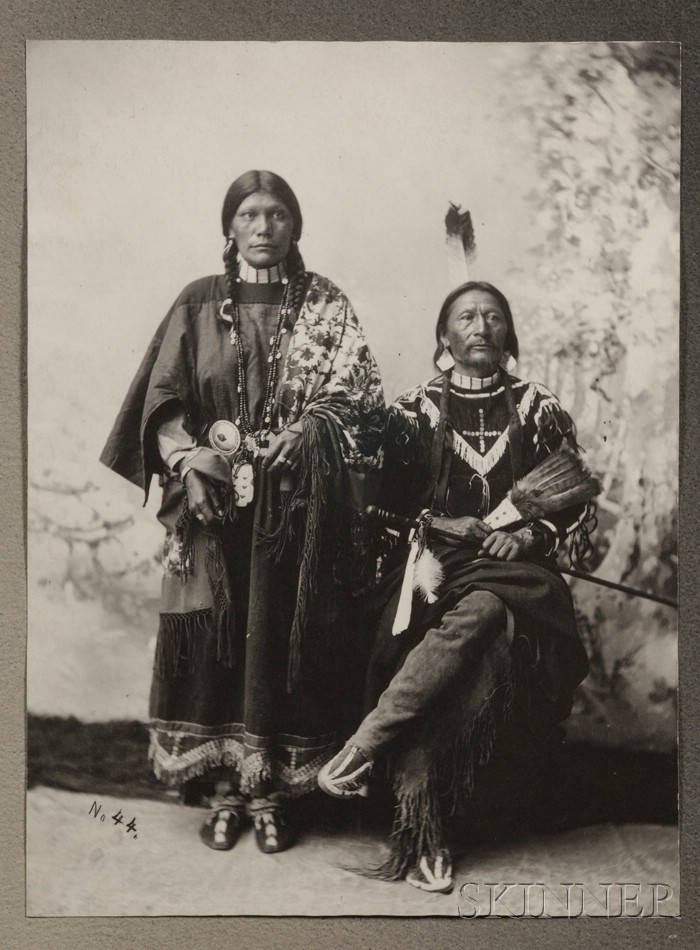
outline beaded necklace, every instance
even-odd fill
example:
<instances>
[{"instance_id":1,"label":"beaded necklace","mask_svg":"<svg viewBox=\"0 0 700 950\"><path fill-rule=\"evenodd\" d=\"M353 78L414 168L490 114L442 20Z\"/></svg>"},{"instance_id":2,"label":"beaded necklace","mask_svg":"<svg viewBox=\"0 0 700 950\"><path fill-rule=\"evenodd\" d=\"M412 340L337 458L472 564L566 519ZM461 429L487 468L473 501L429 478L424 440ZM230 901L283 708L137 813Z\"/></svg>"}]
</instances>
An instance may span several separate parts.
<instances>
[{"instance_id":1,"label":"beaded necklace","mask_svg":"<svg viewBox=\"0 0 700 950\"><path fill-rule=\"evenodd\" d=\"M238 374L237 391L238 395L239 413L235 421L236 426L240 428L247 441L252 436L258 446L263 436L268 436L271 427L274 398L278 372L278 364L282 354L280 350L281 339L287 332L285 324L289 311L289 283L287 277L283 278L284 290L274 334L270 338L270 352L267 359L269 366L265 388L262 413L263 428L256 434L249 415L247 395L247 381L245 357L240 329L240 315L237 297L227 299L222 306L222 310L228 306L231 310L232 324L230 330L230 340L236 351Z\"/></svg>"},{"instance_id":2,"label":"beaded necklace","mask_svg":"<svg viewBox=\"0 0 700 950\"><path fill-rule=\"evenodd\" d=\"M289 313L290 281L283 275L282 280L284 287L274 334L270 338L270 351L267 360L269 366L264 391L261 428L256 431L251 420L248 406L246 360L240 328L240 313L235 285L229 282L229 295L220 306L220 316L230 324L229 337L236 354L237 376L238 414L234 423L224 420L214 423L210 431L210 442L215 449L228 457L232 470L232 478L236 507L244 507L252 501L254 489L254 461L268 445L271 430L282 338L288 331L285 325ZM241 284L240 267L234 283Z\"/></svg>"},{"instance_id":3,"label":"beaded necklace","mask_svg":"<svg viewBox=\"0 0 700 950\"><path fill-rule=\"evenodd\" d=\"M220 316L230 324L230 341L236 352L237 372L238 413L235 423L226 423L229 457L245 455L240 461L251 461L260 454L261 447L266 446L271 429L274 399L278 373L278 362L281 358L280 341L287 332L285 324L290 311L289 303L290 283L283 269L274 268L275 276L280 275L284 288L274 334L270 338L270 352L267 359L269 366L264 392L261 428L256 432L251 421L248 405L246 363L240 326L240 315L236 285L242 282L241 271L244 267L251 270L240 255L234 284L227 267L229 294L220 307ZM232 242L230 238L223 255L226 261ZM238 452L241 440L244 444ZM271 270L267 275L269 281Z\"/></svg>"}]
</instances>

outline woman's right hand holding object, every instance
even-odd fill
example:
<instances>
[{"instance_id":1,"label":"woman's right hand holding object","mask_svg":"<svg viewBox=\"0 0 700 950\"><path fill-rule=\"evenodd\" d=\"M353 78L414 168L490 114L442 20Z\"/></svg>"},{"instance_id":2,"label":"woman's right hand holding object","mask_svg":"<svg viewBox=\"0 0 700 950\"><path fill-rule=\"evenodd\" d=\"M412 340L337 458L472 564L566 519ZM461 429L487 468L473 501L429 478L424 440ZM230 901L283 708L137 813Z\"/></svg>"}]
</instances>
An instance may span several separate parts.
<instances>
[{"instance_id":1,"label":"woman's right hand holding object","mask_svg":"<svg viewBox=\"0 0 700 950\"><path fill-rule=\"evenodd\" d=\"M188 469L183 477L183 481L187 494L188 508L201 524L208 525L217 520L221 520L224 514L219 492L212 481L193 469Z\"/></svg>"}]
</instances>

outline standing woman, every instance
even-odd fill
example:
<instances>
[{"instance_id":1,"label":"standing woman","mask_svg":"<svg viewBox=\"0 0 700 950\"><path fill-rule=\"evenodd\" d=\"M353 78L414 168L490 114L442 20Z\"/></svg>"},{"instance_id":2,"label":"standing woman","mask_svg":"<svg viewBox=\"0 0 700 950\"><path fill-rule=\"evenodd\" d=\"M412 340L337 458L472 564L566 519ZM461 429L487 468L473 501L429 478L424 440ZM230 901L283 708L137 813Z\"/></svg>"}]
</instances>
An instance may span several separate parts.
<instances>
[{"instance_id":1,"label":"standing woman","mask_svg":"<svg viewBox=\"0 0 700 950\"><path fill-rule=\"evenodd\" d=\"M334 750L347 713L354 654L351 595L363 578L363 537L358 514L373 497L380 460L385 408L378 372L350 303L333 282L306 270L298 247L303 222L297 198L285 180L269 171L248 171L233 182L225 198L222 215L225 274L199 279L184 289L158 329L127 396L101 458L110 468L147 490L154 473L164 489L159 519L166 529L162 601L150 704L150 756L156 775L170 787L205 778L215 790L200 836L211 849L233 848L246 817L253 818L259 850L270 854L291 846L296 832L289 801L313 789L318 769Z\"/></svg>"}]
</instances>

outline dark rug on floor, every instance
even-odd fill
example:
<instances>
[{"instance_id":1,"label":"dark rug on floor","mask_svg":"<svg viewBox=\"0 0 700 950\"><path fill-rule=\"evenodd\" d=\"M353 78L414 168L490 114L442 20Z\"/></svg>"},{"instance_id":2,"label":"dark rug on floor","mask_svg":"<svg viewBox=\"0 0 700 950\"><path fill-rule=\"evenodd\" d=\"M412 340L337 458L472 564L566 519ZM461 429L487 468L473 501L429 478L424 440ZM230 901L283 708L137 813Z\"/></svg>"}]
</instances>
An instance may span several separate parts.
<instances>
[{"instance_id":1,"label":"dark rug on floor","mask_svg":"<svg viewBox=\"0 0 700 950\"><path fill-rule=\"evenodd\" d=\"M677 822L677 758L675 754L607 748L588 744L563 742L536 756L509 748L507 754L493 755L459 824L468 829L470 839L511 837L534 831L556 831L608 822L670 824ZM180 800L179 792L166 789L154 778L147 761L148 737L144 724L137 722L82 723L75 718L28 716L28 788L39 784L77 792L166 801ZM358 803L337 802L320 793L303 798L296 806L317 822L347 826L361 807L363 823L386 827L391 820L392 800L388 790L380 787L371 799ZM187 804L198 805L208 790L204 783L191 783L184 796Z\"/></svg>"},{"instance_id":2,"label":"dark rug on floor","mask_svg":"<svg viewBox=\"0 0 700 950\"><path fill-rule=\"evenodd\" d=\"M147 760L148 736L145 726L137 721L114 721L102 723L83 723L76 718L44 717L29 714L27 722L27 779L29 788L41 784L71 791L96 793L135 798L145 798L166 800L171 797L154 776Z\"/></svg>"}]
</instances>

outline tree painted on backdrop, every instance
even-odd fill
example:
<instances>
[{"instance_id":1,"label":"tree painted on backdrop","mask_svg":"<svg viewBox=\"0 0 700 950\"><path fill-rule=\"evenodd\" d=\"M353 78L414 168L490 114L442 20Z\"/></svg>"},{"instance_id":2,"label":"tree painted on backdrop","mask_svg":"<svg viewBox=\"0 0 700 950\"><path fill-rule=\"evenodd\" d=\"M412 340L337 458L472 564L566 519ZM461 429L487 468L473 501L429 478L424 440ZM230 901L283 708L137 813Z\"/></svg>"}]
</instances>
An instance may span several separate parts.
<instances>
[{"instance_id":1,"label":"tree painted on backdrop","mask_svg":"<svg viewBox=\"0 0 700 950\"><path fill-rule=\"evenodd\" d=\"M578 423L580 441L587 449L587 462L603 479L595 553L591 565L599 576L675 597L677 531L680 100L678 49L670 44L608 44L526 47L527 52L511 64L512 87L519 92L511 107L512 136L531 144L536 183L527 196L533 230L510 274L517 289L519 325L526 328L526 376L543 381L558 393ZM579 715L572 720L571 732L608 741L667 747L675 742L676 614L674 610L576 581L576 600L592 663L592 672L580 692Z\"/></svg>"},{"instance_id":2,"label":"tree painted on backdrop","mask_svg":"<svg viewBox=\"0 0 700 950\"><path fill-rule=\"evenodd\" d=\"M533 186L526 196L532 227L510 266L509 281L523 343L522 374L551 386L575 417L588 464L604 478L593 567L600 576L674 596L676 582L678 326L679 129L678 61L675 47L659 44L514 45L503 48L505 64L498 77L509 95L493 111L493 121L510 130L513 154L501 157L501 175L508 177L508 160L520 170L530 161ZM161 532L151 512L138 512L135 489L106 471L87 470L83 460L95 456L79 426L84 410L78 398L62 411L61 438L72 450L32 469L27 528L32 535L31 596L51 619L51 629L32 631L35 645L54 639L65 645L78 625L90 627L80 645L115 622L125 635L114 641L123 652L131 640L147 641L155 628L160 574ZM571 723L572 734L607 740L669 745L675 740L675 612L575 581L581 623L592 659L592 673L580 692L580 713ZM32 444L54 444L54 420L46 414L33 420Z\"/></svg>"},{"instance_id":3,"label":"tree painted on backdrop","mask_svg":"<svg viewBox=\"0 0 700 950\"><path fill-rule=\"evenodd\" d=\"M97 603L127 629L150 631L157 609L161 572L160 557L162 544L161 531L144 518L127 494L123 501L113 485L102 486L86 479L80 466L58 463L52 467L46 467L30 479L31 503L28 513L28 532L34 536L32 564L34 576L44 596L53 601L56 610L60 603Z\"/></svg>"}]
</instances>

